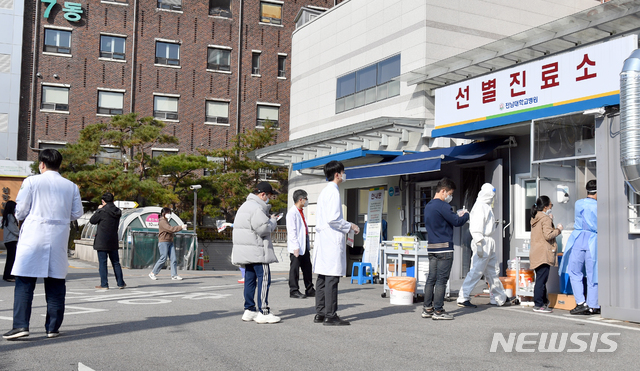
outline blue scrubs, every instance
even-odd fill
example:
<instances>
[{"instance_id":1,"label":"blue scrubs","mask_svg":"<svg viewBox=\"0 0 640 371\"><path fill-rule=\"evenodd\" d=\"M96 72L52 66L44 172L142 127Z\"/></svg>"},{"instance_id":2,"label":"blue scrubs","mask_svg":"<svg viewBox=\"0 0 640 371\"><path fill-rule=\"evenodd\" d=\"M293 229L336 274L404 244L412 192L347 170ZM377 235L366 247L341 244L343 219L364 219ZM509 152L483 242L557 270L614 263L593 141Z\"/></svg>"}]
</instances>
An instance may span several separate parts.
<instances>
[{"instance_id":1,"label":"blue scrubs","mask_svg":"<svg viewBox=\"0 0 640 371\"><path fill-rule=\"evenodd\" d=\"M577 201L575 205L575 228L568 241L563 255L562 264L558 273L568 273L569 275L576 303L585 303L583 283L583 268L586 272L587 278L587 305L591 308L599 308L598 299L598 279L597 256L597 203L596 199L586 198Z\"/></svg>"}]
</instances>

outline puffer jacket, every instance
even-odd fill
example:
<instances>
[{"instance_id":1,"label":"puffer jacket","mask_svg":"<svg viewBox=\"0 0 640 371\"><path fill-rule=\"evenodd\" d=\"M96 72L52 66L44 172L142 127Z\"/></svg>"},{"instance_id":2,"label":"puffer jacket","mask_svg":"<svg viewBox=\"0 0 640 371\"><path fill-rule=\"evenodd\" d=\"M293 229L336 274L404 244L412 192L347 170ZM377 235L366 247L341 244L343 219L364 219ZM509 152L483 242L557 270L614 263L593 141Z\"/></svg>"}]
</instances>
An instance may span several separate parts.
<instances>
[{"instance_id":1,"label":"puffer jacket","mask_svg":"<svg viewBox=\"0 0 640 371\"><path fill-rule=\"evenodd\" d=\"M276 228L276 220L270 218L269 213L271 206L267 204L255 194L249 194L245 203L244 202L238 210L233 225L233 235L232 264L239 265L257 263L274 263L278 261L274 251L271 238L271 234Z\"/></svg>"},{"instance_id":2,"label":"puffer jacket","mask_svg":"<svg viewBox=\"0 0 640 371\"><path fill-rule=\"evenodd\" d=\"M556 238L562 232L555 227L551 218L543 212L539 211L531 220L531 236L530 259L530 269L535 269L543 264L547 264L552 266L556 266L557 245Z\"/></svg>"},{"instance_id":3,"label":"puffer jacket","mask_svg":"<svg viewBox=\"0 0 640 371\"><path fill-rule=\"evenodd\" d=\"M90 219L90 224L97 224L97 230L93 245L94 250L103 251L118 250L119 247L118 232L119 223L121 215L121 211L113 202L109 202L104 206L96 211Z\"/></svg>"}]
</instances>

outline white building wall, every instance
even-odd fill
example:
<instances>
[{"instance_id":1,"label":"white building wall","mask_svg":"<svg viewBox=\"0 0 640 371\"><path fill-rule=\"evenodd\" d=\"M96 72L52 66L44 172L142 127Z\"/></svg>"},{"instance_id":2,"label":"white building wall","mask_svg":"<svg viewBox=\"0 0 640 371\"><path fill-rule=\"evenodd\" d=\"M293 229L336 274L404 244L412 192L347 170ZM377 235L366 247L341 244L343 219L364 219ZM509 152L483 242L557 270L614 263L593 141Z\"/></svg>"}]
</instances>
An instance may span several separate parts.
<instances>
[{"instance_id":1,"label":"white building wall","mask_svg":"<svg viewBox=\"0 0 640 371\"><path fill-rule=\"evenodd\" d=\"M18 126L20 91L20 79L22 48L23 20L24 2L17 0L0 0L0 48L0 160L17 160Z\"/></svg>"},{"instance_id":2,"label":"white building wall","mask_svg":"<svg viewBox=\"0 0 640 371\"><path fill-rule=\"evenodd\" d=\"M296 139L370 119L383 116L425 118L428 126L433 123L433 97L428 96L419 86L408 86L403 82L398 96L335 115L336 81L338 77L397 54L401 52L401 74L468 50L594 6L599 4L591 0L520 1L502 0L468 0L446 1L424 0L350 0L342 3L294 32L292 38L290 139Z\"/></svg>"}]
</instances>

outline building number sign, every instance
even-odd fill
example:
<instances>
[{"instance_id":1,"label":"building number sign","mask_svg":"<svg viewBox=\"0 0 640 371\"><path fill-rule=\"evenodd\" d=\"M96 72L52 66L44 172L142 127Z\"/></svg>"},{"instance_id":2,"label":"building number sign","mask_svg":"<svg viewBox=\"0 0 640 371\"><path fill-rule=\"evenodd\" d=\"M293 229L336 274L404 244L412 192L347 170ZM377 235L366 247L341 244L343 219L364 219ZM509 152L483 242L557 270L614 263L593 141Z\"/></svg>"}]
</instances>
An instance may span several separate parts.
<instances>
[{"instance_id":1,"label":"building number sign","mask_svg":"<svg viewBox=\"0 0 640 371\"><path fill-rule=\"evenodd\" d=\"M71 22L76 22L81 19L81 15L83 12L81 3L68 2L64 2L64 6L62 10L64 13L64 18ZM50 12L56 3L57 5L57 0L41 0L42 3L48 4L44 12L44 18L49 18Z\"/></svg>"}]
</instances>

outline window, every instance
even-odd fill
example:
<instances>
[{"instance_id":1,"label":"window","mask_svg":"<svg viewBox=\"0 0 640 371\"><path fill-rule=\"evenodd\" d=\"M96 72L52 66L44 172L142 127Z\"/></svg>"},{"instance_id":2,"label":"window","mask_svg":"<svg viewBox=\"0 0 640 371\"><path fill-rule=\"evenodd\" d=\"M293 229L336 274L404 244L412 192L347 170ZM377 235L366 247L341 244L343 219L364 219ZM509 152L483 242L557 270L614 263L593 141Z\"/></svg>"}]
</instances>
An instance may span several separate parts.
<instances>
[{"instance_id":1,"label":"window","mask_svg":"<svg viewBox=\"0 0 640 371\"><path fill-rule=\"evenodd\" d=\"M182 0L158 0L158 3L157 8L172 10L177 11L181 11L182 9Z\"/></svg>"},{"instance_id":2,"label":"window","mask_svg":"<svg viewBox=\"0 0 640 371\"><path fill-rule=\"evenodd\" d=\"M252 74L255 75L260 75L260 53L258 52L253 52L252 55Z\"/></svg>"},{"instance_id":3,"label":"window","mask_svg":"<svg viewBox=\"0 0 640 371\"><path fill-rule=\"evenodd\" d=\"M278 126L279 106L259 105L257 107L257 126L262 127L267 121L271 122L274 127Z\"/></svg>"},{"instance_id":4,"label":"window","mask_svg":"<svg viewBox=\"0 0 640 371\"><path fill-rule=\"evenodd\" d=\"M220 71L230 71L230 60L231 50L224 49L212 47L208 48L207 63L207 69L211 70Z\"/></svg>"},{"instance_id":5,"label":"window","mask_svg":"<svg viewBox=\"0 0 640 371\"><path fill-rule=\"evenodd\" d=\"M158 119L165 120L178 120L178 97L158 96L154 96L154 117Z\"/></svg>"},{"instance_id":6,"label":"window","mask_svg":"<svg viewBox=\"0 0 640 371\"><path fill-rule=\"evenodd\" d=\"M62 111L69 111L69 88L65 87L51 86L42 86L42 96L41 109L49 110Z\"/></svg>"},{"instance_id":7,"label":"window","mask_svg":"<svg viewBox=\"0 0 640 371\"><path fill-rule=\"evenodd\" d=\"M71 54L70 46L71 32L69 31L45 28L45 34L44 51L48 52L66 54Z\"/></svg>"},{"instance_id":8,"label":"window","mask_svg":"<svg viewBox=\"0 0 640 371\"><path fill-rule=\"evenodd\" d=\"M175 66L180 66L179 51L180 45L178 44L156 41L156 53L155 64L161 64Z\"/></svg>"},{"instance_id":9,"label":"window","mask_svg":"<svg viewBox=\"0 0 640 371\"><path fill-rule=\"evenodd\" d=\"M209 15L230 18L232 18L231 8L231 0L209 0Z\"/></svg>"},{"instance_id":10,"label":"window","mask_svg":"<svg viewBox=\"0 0 640 371\"><path fill-rule=\"evenodd\" d=\"M211 101L206 101L206 122L210 123L229 124L229 102Z\"/></svg>"},{"instance_id":11,"label":"window","mask_svg":"<svg viewBox=\"0 0 640 371\"><path fill-rule=\"evenodd\" d=\"M123 37L110 36L106 35L101 35L100 44L100 58L106 58L120 60L125 60L125 38Z\"/></svg>"},{"instance_id":12,"label":"window","mask_svg":"<svg viewBox=\"0 0 640 371\"><path fill-rule=\"evenodd\" d=\"M179 150L177 149L172 149L166 148L168 149L158 148L152 148L151 154L152 158L157 158L162 156L166 156L177 155Z\"/></svg>"},{"instance_id":13,"label":"window","mask_svg":"<svg viewBox=\"0 0 640 371\"><path fill-rule=\"evenodd\" d=\"M111 2L123 4L128 4L128 0L102 0L100 1L107 2Z\"/></svg>"},{"instance_id":14,"label":"window","mask_svg":"<svg viewBox=\"0 0 640 371\"><path fill-rule=\"evenodd\" d=\"M400 55L396 55L378 63L366 67L338 78L336 90L336 114L341 112L373 103L391 97L396 96L400 94L400 82L392 80L400 75Z\"/></svg>"},{"instance_id":15,"label":"window","mask_svg":"<svg viewBox=\"0 0 640 371\"><path fill-rule=\"evenodd\" d=\"M103 146L100 153L95 156L95 164L108 164L114 161L118 161L122 160L122 152L120 148L116 147L107 146Z\"/></svg>"},{"instance_id":16,"label":"window","mask_svg":"<svg viewBox=\"0 0 640 371\"><path fill-rule=\"evenodd\" d=\"M535 177L533 177L528 173L523 174L516 174L515 193L515 203L514 208L515 212L514 221L514 230L516 239L529 239L531 228L530 222L531 216L531 208L533 204L535 204L537 197L537 183Z\"/></svg>"},{"instance_id":17,"label":"window","mask_svg":"<svg viewBox=\"0 0 640 371\"><path fill-rule=\"evenodd\" d=\"M261 9L260 14L260 22L273 24L280 25L282 24L282 5L280 4L261 1L260 5Z\"/></svg>"},{"instance_id":18,"label":"window","mask_svg":"<svg viewBox=\"0 0 640 371\"><path fill-rule=\"evenodd\" d=\"M282 78L286 77L286 56L280 55L278 57L278 77L282 77Z\"/></svg>"},{"instance_id":19,"label":"window","mask_svg":"<svg viewBox=\"0 0 640 371\"><path fill-rule=\"evenodd\" d=\"M543 162L555 159L575 157L590 157L595 156L595 121L593 115L586 115L579 113L538 120L535 120L533 126L533 162Z\"/></svg>"},{"instance_id":20,"label":"window","mask_svg":"<svg viewBox=\"0 0 640 371\"><path fill-rule=\"evenodd\" d=\"M39 149L43 150L44 149L54 149L58 150L63 149L66 147L66 143L45 142L39 142Z\"/></svg>"},{"instance_id":21,"label":"window","mask_svg":"<svg viewBox=\"0 0 640 371\"><path fill-rule=\"evenodd\" d=\"M100 114L115 115L119 115L123 114L124 93L120 92L102 91L98 91L98 106L97 113Z\"/></svg>"}]
</instances>

